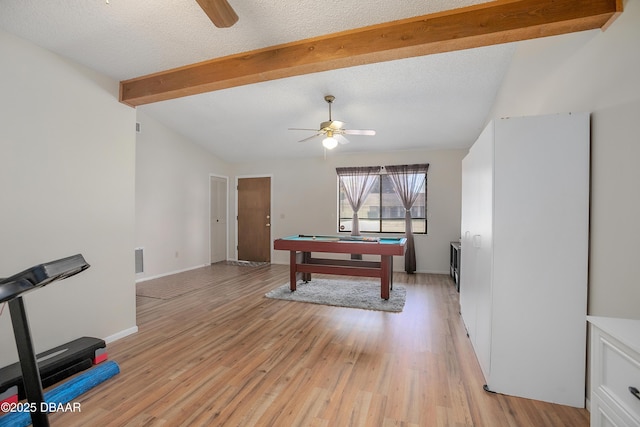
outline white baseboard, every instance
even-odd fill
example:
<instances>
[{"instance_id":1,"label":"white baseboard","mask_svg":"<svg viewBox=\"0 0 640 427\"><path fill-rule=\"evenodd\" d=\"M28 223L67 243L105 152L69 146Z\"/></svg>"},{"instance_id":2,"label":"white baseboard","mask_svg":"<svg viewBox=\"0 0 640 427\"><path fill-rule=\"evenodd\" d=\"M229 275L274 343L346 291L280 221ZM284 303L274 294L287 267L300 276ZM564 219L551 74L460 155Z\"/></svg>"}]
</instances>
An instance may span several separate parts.
<instances>
[{"instance_id":1,"label":"white baseboard","mask_svg":"<svg viewBox=\"0 0 640 427\"><path fill-rule=\"evenodd\" d=\"M104 338L105 343L109 344L110 343L118 340L123 338L127 336L138 332L138 328L139 327L136 326L129 328Z\"/></svg>"},{"instance_id":2,"label":"white baseboard","mask_svg":"<svg viewBox=\"0 0 640 427\"><path fill-rule=\"evenodd\" d=\"M204 265L199 265L179 270L160 274L148 277L141 278L136 280L136 283L138 283L154 279L172 275L204 267L208 266L210 264L202 264Z\"/></svg>"}]
</instances>

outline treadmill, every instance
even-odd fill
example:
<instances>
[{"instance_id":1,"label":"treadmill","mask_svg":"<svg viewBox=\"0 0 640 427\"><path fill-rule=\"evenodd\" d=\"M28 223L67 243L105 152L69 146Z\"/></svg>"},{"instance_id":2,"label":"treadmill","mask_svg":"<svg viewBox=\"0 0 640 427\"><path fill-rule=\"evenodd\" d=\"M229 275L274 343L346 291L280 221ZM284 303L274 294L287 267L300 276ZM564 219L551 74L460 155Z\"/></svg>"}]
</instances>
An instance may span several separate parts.
<instances>
[{"instance_id":1,"label":"treadmill","mask_svg":"<svg viewBox=\"0 0 640 427\"><path fill-rule=\"evenodd\" d=\"M22 296L25 293L67 278L86 270L90 266L81 254L80 254L37 265L7 278L0 279L0 303L8 302L24 386L24 392L29 403L35 404L35 411L30 413L33 427L49 427L48 415L43 409L44 396L40 374L28 323L25 306Z\"/></svg>"}]
</instances>

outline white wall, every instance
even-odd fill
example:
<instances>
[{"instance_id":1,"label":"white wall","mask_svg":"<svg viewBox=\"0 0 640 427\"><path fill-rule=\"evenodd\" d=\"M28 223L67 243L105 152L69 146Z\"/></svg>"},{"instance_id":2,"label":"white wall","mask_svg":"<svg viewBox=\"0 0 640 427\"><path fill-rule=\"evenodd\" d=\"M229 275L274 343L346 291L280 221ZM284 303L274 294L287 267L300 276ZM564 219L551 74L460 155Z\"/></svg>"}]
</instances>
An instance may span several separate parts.
<instances>
[{"instance_id":1,"label":"white wall","mask_svg":"<svg viewBox=\"0 0 640 427\"><path fill-rule=\"evenodd\" d=\"M637 165L640 158L640 80L637 75L640 68L640 1L625 1L625 10L605 32L599 30L525 42L519 46L498 96L492 117L530 115L574 111L592 112L592 155L589 300L589 314L640 319L640 268L638 242L640 238L640 194L637 189L640 182L640 169Z\"/></svg>"},{"instance_id":2,"label":"white wall","mask_svg":"<svg viewBox=\"0 0 640 427\"><path fill-rule=\"evenodd\" d=\"M135 276L138 281L199 267L210 263L209 213L209 174L228 176L228 166L200 146L195 144L138 110L137 118L142 131L136 136L136 223L135 246L144 248L144 273Z\"/></svg>"},{"instance_id":3,"label":"white wall","mask_svg":"<svg viewBox=\"0 0 640 427\"><path fill-rule=\"evenodd\" d=\"M272 177L272 238L298 234L337 234L337 181L335 168L343 166L379 166L399 164L429 163L427 195L428 213L428 235L415 235L417 272L449 273L449 242L460 238L461 184L461 160L468 150L434 150L376 153L347 154L338 150L329 153L326 158L267 160L233 165L235 176L263 175ZM288 253L281 251L272 251L272 263L288 264ZM394 269L400 271L404 269L404 262L401 256L394 259ZM235 192L231 190L231 205L235 207ZM235 229L231 235L235 240Z\"/></svg>"},{"instance_id":4,"label":"white wall","mask_svg":"<svg viewBox=\"0 0 640 427\"><path fill-rule=\"evenodd\" d=\"M92 267L76 276L39 289L24 296L36 351L42 351L82 336L106 338L119 336L136 331L133 249L134 214L135 110L117 102L118 83L79 66L0 30L1 77L0 82L0 206L0 277L7 277L37 264L81 253ZM0 366L15 362L17 358L8 306L0 316Z\"/></svg>"}]
</instances>

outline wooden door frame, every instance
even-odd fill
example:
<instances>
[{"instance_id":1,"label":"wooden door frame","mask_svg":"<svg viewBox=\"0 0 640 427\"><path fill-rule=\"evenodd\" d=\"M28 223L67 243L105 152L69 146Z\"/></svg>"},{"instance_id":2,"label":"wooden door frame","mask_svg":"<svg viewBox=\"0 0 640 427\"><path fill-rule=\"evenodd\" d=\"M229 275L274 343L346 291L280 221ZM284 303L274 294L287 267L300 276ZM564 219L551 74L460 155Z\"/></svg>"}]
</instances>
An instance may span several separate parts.
<instances>
[{"instance_id":1,"label":"wooden door frame","mask_svg":"<svg viewBox=\"0 0 640 427\"><path fill-rule=\"evenodd\" d=\"M235 200L235 217L234 221L235 225L235 247L234 251L235 255L235 260L238 261L238 214L239 216L238 207L238 187L240 179L255 178L270 178L270 198L269 202L270 210L270 216L271 214L270 223L272 224L269 228L269 239L271 243L273 239L272 231L273 227L273 174L260 174L258 175L239 175L235 177L235 194L234 192ZM270 243L270 259L273 259L273 248Z\"/></svg>"},{"instance_id":2,"label":"wooden door frame","mask_svg":"<svg viewBox=\"0 0 640 427\"><path fill-rule=\"evenodd\" d=\"M211 182L212 178L220 178L225 180L226 184L226 201L225 205L227 221L226 227L225 256L225 260L229 259L229 224L229 177L227 176L215 174L210 173L208 178L209 194L208 218L209 226L209 239L208 237L209 245L209 263L211 260L212 255L211 246L212 246L211 235L212 230L211 223L211 208L212 204L211 193Z\"/></svg>"}]
</instances>

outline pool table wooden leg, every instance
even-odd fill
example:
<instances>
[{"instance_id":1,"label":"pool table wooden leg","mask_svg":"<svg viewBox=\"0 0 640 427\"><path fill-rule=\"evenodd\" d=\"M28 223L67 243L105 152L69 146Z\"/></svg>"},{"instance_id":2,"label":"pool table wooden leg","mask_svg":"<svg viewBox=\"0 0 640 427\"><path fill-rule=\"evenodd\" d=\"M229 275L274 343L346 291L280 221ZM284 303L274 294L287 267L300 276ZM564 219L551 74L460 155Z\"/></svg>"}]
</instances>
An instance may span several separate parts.
<instances>
[{"instance_id":1,"label":"pool table wooden leg","mask_svg":"<svg viewBox=\"0 0 640 427\"><path fill-rule=\"evenodd\" d=\"M290 251L290 288L291 292L296 291L297 277L298 276L297 271L298 255L297 251Z\"/></svg>"},{"instance_id":2,"label":"pool table wooden leg","mask_svg":"<svg viewBox=\"0 0 640 427\"><path fill-rule=\"evenodd\" d=\"M297 281L301 279L306 283L311 280L311 273L302 272L298 272L298 265L305 263L307 263L311 256L311 252L300 252L293 250L290 253L290 289L292 292L297 290Z\"/></svg>"},{"instance_id":3,"label":"pool table wooden leg","mask_svg":"<svg viewBox=\"0 0 640 427\"><path fill-rule=\"evenodd\" d=\"M391 255L389 258L389 277L390 289L393 290L393 258Z\"/></svg>"}]
</instances>

